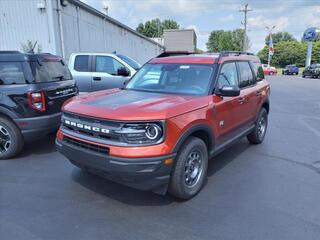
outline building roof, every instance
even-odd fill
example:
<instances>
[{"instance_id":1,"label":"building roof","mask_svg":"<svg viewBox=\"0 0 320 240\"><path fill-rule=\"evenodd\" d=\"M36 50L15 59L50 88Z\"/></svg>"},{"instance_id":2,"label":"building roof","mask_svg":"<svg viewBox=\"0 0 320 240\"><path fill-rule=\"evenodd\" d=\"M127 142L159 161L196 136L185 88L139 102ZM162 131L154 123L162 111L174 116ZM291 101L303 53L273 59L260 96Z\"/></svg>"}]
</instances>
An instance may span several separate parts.
<instances>
[{"instance_id":1,"label":"building roof","mask_svg":"<svg viewBox=\"0 0 320 240\"><path fill-rule=\"evenodd\" d=\"M164 46L153 40L141 34L124 24L105 14L98 10L79 0L69 0L69 2L70 2L81 8L86 10L86 11L90 12L95 15L105 19L110 22L134 34L135 35L140 37L154 44L160 46L158 47L164 48Z\"/></svg>"}]
</instances>

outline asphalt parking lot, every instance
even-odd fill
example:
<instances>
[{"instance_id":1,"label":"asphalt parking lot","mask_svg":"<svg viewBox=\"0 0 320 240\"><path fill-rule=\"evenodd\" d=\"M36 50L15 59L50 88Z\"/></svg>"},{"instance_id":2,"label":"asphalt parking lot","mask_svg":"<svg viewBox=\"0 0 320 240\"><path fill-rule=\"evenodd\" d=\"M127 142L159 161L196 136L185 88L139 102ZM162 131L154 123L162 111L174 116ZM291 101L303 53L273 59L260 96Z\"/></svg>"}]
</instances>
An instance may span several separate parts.
<instances>
[{"instance_id":1,"label":"asphalt parking lot","mask_svg":"<svg viewBox=\"0 0 320 240\"><path fill-rule=\"evenodd\" d=\"M193 199L183 202L168 196L161 196L148 192L141 192L86 173L73 166L61 155L55 151L54 136L42 141L27 145L18 159L0 161L0 239L78 239L242 239L246 240L251 239L319 239L320 231L320 79L304 79L294 76L273 76L268 78L272 86L271 107L268 132L264 143L258 146L249 145L245 138L232 147L210 161L207 183L203 190Z\"/></svg>"}]
</instances>

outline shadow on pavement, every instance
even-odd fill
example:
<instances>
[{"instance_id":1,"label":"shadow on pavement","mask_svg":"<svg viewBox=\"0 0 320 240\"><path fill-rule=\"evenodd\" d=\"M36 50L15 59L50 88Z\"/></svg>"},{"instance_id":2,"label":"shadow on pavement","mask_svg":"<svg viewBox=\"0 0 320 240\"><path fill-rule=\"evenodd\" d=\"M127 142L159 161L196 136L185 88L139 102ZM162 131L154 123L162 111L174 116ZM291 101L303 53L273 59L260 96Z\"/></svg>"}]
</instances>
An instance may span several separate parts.
<instances>
[{"instance_id":1,"label":"shadow on pavement","mask_svg":"<svg viewBox=\"0 0 320 240\"><path fill-rule=\"evenodd\" d=\"M156 206L167 205L173 202L184 202L181 200L173 197L168 194L166 196L162 196L151 192L145 191L141 191L119 184L118 184L106 179L76 168L73 169L72 176L73 180L78 183L90 190L109 198L119 201L123 203L131 205L152 206ZM251 145L245 140L241 140L228 149L223 152L210 160L209 164L208 173L208 180L210 180L210 177L222 169L236 158L240 154L245 151Z\"/></svg>"},{"instance_id":2,"label":"shadow on pavement","mask_svg":"<svg viewBox=\"0 0 320 240\"><path fill-rule=\"evenodd\" d=\"M23 149L21 153L20 153L18 157L21 158L23 158L32 155L40 155L56 152L55 143L55 134L51 134L47 136L36 141L27 143L25 144Z\"/></svg>"}]
</instances>

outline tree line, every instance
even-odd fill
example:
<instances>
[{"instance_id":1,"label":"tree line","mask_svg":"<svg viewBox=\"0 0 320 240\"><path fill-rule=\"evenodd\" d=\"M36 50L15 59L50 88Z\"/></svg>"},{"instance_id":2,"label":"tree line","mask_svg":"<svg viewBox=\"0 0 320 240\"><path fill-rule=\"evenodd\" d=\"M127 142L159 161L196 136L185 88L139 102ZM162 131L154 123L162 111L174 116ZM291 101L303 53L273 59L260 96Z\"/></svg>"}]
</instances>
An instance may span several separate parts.
<instances>
[{"instance_id":1,"label":"tree line","mask_svg":"<svg viewBox=\"0 0 320 240\"><path fill-rule=\"evenodd\" d=\"M307 43L302 40L297 40L289 32L279 32L272 35L274 50L274 54L271 61L271 66L282 67L286 65L295 64L299 67L304 67L306 59ZM244 42L243 41L245 34L243 29L237 29L228 31L220 30L216 30L211 32L208 38L206 45L208 52L233 51L241 51L244 49L249 49L250 43L248 36L246 36L246 46L243 46ZM179 29L180 27L176 21L169 19L162 21L159 19L153 19L144 23L140 23L136 29L140 33L148 37L161 37L164 29ZM320 62L320 35L317 40L313 43L312 60L311 58L312 63ZM263 63L266 63L268 59L268 54L269 36L266 36L265 41L265 45L257 54Z\"/></svg>"}]
</instances>

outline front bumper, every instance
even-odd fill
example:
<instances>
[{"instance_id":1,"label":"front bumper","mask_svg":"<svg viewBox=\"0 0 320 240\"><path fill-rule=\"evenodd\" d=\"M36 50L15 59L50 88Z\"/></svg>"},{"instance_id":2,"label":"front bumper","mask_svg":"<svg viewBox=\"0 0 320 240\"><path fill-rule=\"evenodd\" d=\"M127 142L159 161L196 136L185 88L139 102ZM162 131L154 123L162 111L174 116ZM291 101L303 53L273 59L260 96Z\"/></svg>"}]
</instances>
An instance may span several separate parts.
<instances>
[{"instance_id":1,"label":"front bumper","mask_svg":"<svg viewBox=\"0 0 320 240\"><path fill-rule=\"evenodd\" d=\"M126 158L111 156L86 149L73 145L61 140L57 139L56 144L57 150L69 159L71 163L77 166L88 170L96 174L116 182L141 190L151 190L161 194L165 194L170 179L170 175L172 167L172 163L168 165L164 164L164 160L174 158L176 154L167 155L158 157L138 158Z\"/></svg>"},{"instance_id":2,"label":"front bumper","mask_svg":"<svg viewBox=\"0 0 320 240\"><path fill-rule=\"evenodd\" d=\"M31 141L45 136L50 133L57 131L60 125L61 121L61 114L59 111L59 113L48 115L30 118L26 118L16 119L14 120L17 125L20 129L25 141Z\"/></svg>"}]
</instances>

